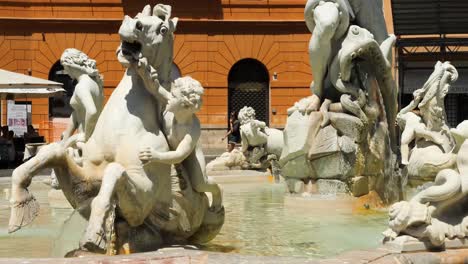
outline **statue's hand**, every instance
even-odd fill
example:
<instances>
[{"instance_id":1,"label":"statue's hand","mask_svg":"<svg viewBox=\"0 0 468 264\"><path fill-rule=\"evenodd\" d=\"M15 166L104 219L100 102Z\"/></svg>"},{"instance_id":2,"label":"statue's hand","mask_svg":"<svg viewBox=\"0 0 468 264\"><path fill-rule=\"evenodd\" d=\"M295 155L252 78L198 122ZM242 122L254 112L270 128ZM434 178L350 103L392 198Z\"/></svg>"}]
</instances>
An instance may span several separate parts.
<instances>
[{"instance_id":1,"label":"statue's hand","mask_svg":"<svg viewBox=\"0 0 468 264\"><path fill-rule=\"evenodd\" d=\"M161 159L161 153L154 150L153 148L149 147L144 147L146 148L142 148L139 153L139 158L144 164L147 163L151 161L157 161Z\"/></svg>"},{"instance_id":2,"label":"statue's hand","mask_svg":"<svg viewBox=\"0 0 468 264\"><path fill-rule=\"evenodd\" d=\"M142 58L137 62L136 67L136 69L141 78L142 78L147 81L151 81L151 82L155 83L156 87L159 87L158 72L148 63L147 58Z\"/></svg>"},{"instance_id":3,"label":"statue's hand","mask_svg":"<svg viewBox=\"0 0 468 264\"><path fill-rule=\"evenodd\" d=\"M85 139L85 133L79 133L80 134L77 134L76 140L77 144L79 142L83 142L87 141Z\"/></svg>"}]
</instances>

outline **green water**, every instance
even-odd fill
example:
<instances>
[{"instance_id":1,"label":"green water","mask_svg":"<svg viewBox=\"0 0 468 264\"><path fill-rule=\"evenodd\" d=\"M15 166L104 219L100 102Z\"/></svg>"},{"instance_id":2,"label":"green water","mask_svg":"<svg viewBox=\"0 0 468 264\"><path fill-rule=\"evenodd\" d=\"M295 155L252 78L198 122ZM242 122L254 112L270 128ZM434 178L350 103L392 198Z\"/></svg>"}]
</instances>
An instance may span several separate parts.
<instances>
[{"instance_id":1,"label":"green water","mask_svg":"<svg viewBox=\"0 0 468 264\"><path fill-rule=\"evenodd\" d=\"M339 204L329 197L314 197L307 199L293 199L284 194L284 186L280 185L253 184L245 185L224 185L224 201L226 212L226 221L220 233L205 249L210 250L232 252L255 255L275 255L282 256L315 257L319 258L332 256L348 250L374 248L380 245L382 237L381 232L387 228L388 218L386 213L366 215L354 215L351 211L351 203Z\"/></svg>"},{"instance_id":2,"label":"green water","mask_svg":"<svg viewBox=\"0 0 468 264\"><path fill-rule=\"evenodd\" d=\"M296 199L284 194L284 186L265 183L250 183L248 184L222 184L224 191L224 202L226 213L226 221L219 235L202 249L213 251L230 252L254 255L296 256L321 258L335 255L348 250L375 248L380 244L381 237L380 233L386 228L387 220L387 215L383 213L367 215L355 215L351 212L350 204L336 201L329 197L314 197L307 199ZM13 234L8 234L7 229L9 214L8 201L2 191L9 188L9 184L0 184L1 197L0 202L0 257L38 257L63 256L63 246L78 245L78 240L83 226L61 234L65 221L72 213L72 209L53 209L48 206L47 193L50 187L40 182L35 182L30 189L35 195L41 205L40 213L37 219L30 225ZM70 230L69 223L65 230Z\"/></svg>"}]
</instances>

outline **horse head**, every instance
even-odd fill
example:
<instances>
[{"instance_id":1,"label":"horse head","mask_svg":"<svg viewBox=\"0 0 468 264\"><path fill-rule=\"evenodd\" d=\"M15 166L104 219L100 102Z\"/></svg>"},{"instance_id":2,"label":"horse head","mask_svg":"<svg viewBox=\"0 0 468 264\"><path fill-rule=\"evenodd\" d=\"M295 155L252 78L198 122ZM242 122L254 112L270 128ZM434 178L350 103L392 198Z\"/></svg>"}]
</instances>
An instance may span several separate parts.
<instances>
[{"instance_id":1,"label":"horse head","mask_svg":"<svg viewBox=\"0 0 468 264\"><path fill-rule=\"evenodd\" d=\"M126 15L119 30L121 44L117 50L117 56L120 63L127 68L133 63L138 62L141 58L146 58L149 64L157 71L159 81L162 83L169 80L172 66L173 54L174 33L176 29L178 18L170 18L171 14L171 6L159 4L157 4L152 11L150 5L146 5L142 11L133 18Z\"/></svg>"}]
</instances>

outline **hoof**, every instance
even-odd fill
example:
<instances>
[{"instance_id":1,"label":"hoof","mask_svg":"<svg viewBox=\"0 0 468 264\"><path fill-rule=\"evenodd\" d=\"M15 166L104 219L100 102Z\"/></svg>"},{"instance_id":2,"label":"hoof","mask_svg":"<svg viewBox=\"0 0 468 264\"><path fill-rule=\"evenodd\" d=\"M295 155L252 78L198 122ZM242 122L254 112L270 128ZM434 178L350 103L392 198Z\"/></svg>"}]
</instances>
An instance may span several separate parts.
<instances>
[{"instance_id":1,"label":"hoof","mask_svg":"<svg viewBox=\"0 0 468 264\"><path fill-rule=\"evenodd\" d=\"M23 201L13 201L11 205L11 214L9 224L8 233L12 233L29 224L33 221L38 214L40 206L32 194L31 194L26 190L24 190L24 197Z\"/></svg>"},{"instance_id":2,"label":"hoof","mask_svg":"<svg viewBox=\"0 0 468 264\"><path fill-rule=\"evenodd\" d=\"M80 248L87 251L95 253L105 253L106 251L106 247L105 234L103 229L99 229L101 230L95 231L87 230L84 237L80 242Z\"/></svg>"}]
</instances>

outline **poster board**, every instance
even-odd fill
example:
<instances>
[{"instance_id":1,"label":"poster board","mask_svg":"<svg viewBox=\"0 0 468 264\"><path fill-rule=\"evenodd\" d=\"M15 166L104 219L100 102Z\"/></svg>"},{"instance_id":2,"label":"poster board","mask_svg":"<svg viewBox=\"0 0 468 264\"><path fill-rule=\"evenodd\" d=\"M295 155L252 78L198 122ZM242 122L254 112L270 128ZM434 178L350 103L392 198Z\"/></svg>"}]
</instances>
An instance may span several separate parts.
<instances>
[{"instance_id":1,"label":"poster board","mask_svg":"<svg viewBox=\"0 0 468 264\"><path fill-rule=\"evenodd\" d=\"M31 115L31 104L15 104L15 101L11 100L8 100L7 105L7 124L10 130L14 131L16 137L22 137L27 130L27 126L31 119L27 117Z\"/></svg>"}]
</instances>

